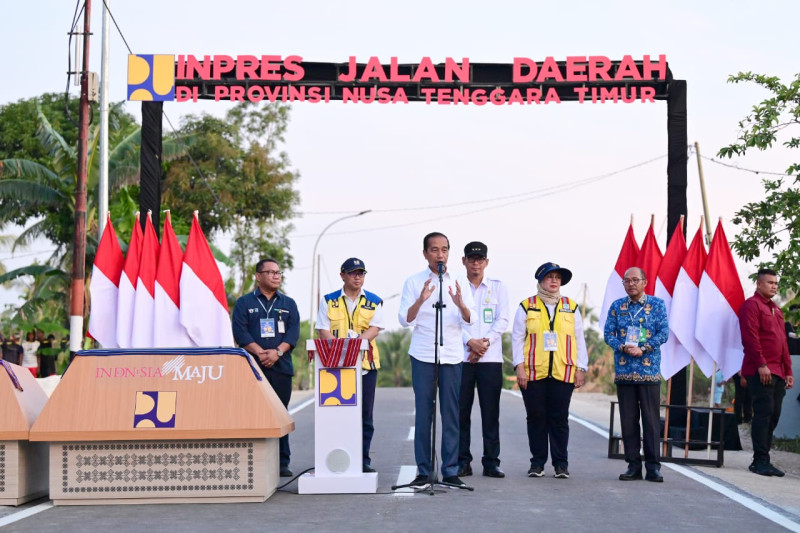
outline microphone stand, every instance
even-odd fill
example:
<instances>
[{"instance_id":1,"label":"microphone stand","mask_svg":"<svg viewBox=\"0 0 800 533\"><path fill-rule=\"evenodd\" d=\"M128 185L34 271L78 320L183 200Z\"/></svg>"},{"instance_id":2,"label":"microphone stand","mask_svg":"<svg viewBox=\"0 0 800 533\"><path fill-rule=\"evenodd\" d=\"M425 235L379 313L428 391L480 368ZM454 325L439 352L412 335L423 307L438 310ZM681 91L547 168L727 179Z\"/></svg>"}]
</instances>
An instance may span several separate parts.
<instances>
[{"instance_id":1,"label":"microphone stand","mask_svg":"<svg viewBox=\"0 0 800 533\"><path fill-rule=\"evenodd\" d=\"M473 487L448 483L438 480L436 453L437 403L439 360L439 347L443 345L443 309L447 306L443 302L443 283L444 263L439 260L438 265L439 292L437 302L432 305L436 309L435 317L434 352L433 393L431 443L431 466L428 479L428 488L416 491L433 495L438 492L443 492L442 488L437 490L435 486L463 489L473 491ZM410 484L392 486L392 490L410 486Z\"/></svg>"}]
</instances>

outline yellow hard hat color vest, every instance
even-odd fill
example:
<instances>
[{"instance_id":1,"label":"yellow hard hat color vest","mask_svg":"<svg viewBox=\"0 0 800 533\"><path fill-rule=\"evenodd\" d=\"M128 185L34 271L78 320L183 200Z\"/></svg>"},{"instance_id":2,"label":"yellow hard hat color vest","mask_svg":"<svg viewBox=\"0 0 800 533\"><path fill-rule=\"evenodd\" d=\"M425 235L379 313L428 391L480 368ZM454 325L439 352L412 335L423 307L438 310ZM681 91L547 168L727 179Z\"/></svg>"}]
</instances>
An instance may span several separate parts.
<instances>
[{"instance_id":1,"label":"yellow hard hat color vest","mask_svg":"<svg viewBox=\"0 0 800 533\"><path fill-rule=\"evenodd\" d=\"M367 291L360 295L352 316L349 314L346 302L346 296L339 290L324 296L327 306L327 315L331 323L330 330L334 337L341 338L346 338L350 329L360 334L367 330L378 306L383 304L382 300L376 295ZM379 351L376 343L373 339L371 343L372 359L375 369L380 368ZM362 368L366 370L372 369L369 357L365 356L362 363Z\"/></svg>"},{"instance_id":2,"label":"yellow hard hat color vest","mask_svg":"<svg viewBox=\"0 0 800 533\"><path fill-rule=\"evenodd\" d=\"M527 335L523 347L523 361L525 372L529 381L533 381L552 377L557 380L570 383L574 383L577 366L577 348L575 340L575 314L577 307L577 303L566 297L561 298L556 305L555 317L551 317L547 308L541 298L534 296L525 300L520 305L527 311L526 324ZM555 351L544 351L544 331L554 331L557 335L557 345Z\"/></svg>"}]
</instances>

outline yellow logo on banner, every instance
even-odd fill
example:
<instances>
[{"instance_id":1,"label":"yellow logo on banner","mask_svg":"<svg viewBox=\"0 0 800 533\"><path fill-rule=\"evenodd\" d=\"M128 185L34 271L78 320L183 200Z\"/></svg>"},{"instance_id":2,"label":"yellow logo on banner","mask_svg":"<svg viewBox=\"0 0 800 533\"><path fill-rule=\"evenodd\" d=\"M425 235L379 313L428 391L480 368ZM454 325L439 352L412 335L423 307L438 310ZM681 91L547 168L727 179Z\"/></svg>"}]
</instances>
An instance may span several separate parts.
<instances>
[{"instance_id":1,"label":"yellow logo on banner","mask_svg":"<svg viewBox=\"0 0 800 533\"><path fill-rule=\"evenodd\" d=\"M173 391L137 391L136 396L134 416L134 428L174 428L176 419L176 404L177 392Z\"/></svg>"},{"instance_id":2,"label":"yellow logo on banner","mask_svg":"<svg viewBox=\"0 0 800 533\"><path fill-rule=\"evenodd\" d=\"M319 378L320 396L320 406L334 406L357 405L356 386L356 369L352 368L328 368L320 370Z\"/></svg>"},{"instance_id":3,"label":"yellow logo on banner","mask_svg":"<svg viewBox=\"0 0 800 533\"><path fill-rule=\"evenodd\" d=\"M174 71L174 55L158 55L150 54L148 55L129 55L128 70L128 101L173 101L175 80Z\"/></svg>"}]
</instances>

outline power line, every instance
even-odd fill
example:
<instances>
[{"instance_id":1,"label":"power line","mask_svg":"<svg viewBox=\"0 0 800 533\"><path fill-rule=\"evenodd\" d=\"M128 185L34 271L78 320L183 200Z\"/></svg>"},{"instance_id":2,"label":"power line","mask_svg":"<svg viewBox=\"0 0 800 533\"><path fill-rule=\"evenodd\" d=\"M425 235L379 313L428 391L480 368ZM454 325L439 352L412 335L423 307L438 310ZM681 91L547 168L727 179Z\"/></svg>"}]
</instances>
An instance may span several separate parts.
<instances>
[{"instance_id":1,"label":"power line","mask_svg":"<svg viewBox=\"0 0 800 533\"><path fill-rule=\"evenodd\" d=\"M200 168L198 164L189 151L188 146L184 140L180 135L170 119L162 107L162 115L166 120L176 139L186 149L186 153L191 163L203 182L206 186L213 197L215 205L222 208L226 212L228 212L227 207L221 203L218 196L211 186L208 180ZM134 54L132 50L124 36L113 14L109 8L105 0L102 1L111 18L118 32L130 55Z\"/></svg>"},{"instance_id":2,"label":"power line","mask_svg":"<svg viewBox=\"0 0 800 533\"><path fill-rule=\"evenodd\" d=\"M758 175L765 175L785 177L790 177L790 174L750 169L741 167L733 163L727 163L717 159L706 156L701 155L700 158L719 165L741 171L749 172ZM690 152L697 155L695 151L690 147Z\"/></svg>"},{"instance_id":3,"label":"power line","mask_svg":"<svg viewBox=\"0 0 800 533\"><path fill-rule=\"evenodd\" d=\"M654 162L667 157L667 154L617 170L591 177L581 179L555 186L545 187L540 189L479 201L483 203L504 200L510 198L515 198L515 200L488 207L482 207L482 211L494 210L540 198L550 196L564 192L615 176L628 171ZM439 220L457 218L474 214L473 209L461 213L445 215L413 222L346 231L333 232L329 235L338 235L369 232L413 226ZM412 209L439 209L447 207L470 205L476 203L474 200L460 203ZM316 237L317 233L292 236L296 238ZM374 212L393 212L399 209L389 209L387 210L374 210Z\"/></svg>"},{"instance_id":4,"label":"power line","mask_svg":"<svg viewBox=\"0 0 800 533\"><path fill-rule=\"evenodd\" d=\"M377 213L384 213L418 211L456 207L468 205L492 203L492 202L501 201L513 198L523 202L520 198L528 196L537 197L548 191L559 191L596 182L613 176L651 163L667 157L667 155L662 155L615 171L580 179L564 184L554 185L532 190L519 192L491 198L471 200L456 203L425 206L382 209L373 209L372 212ZM301 212L300 215L320 215L347 214L353 211L312 211L310 212Z\"/></svg>"},{"instance_id":5,"label":"power line","mask_svg":"<svg viewBox=\"0 0 800 533\"><path fill-rule=\"evenodd\" d=\"M129 53L129 54L133 54L133 53L118 24L113 14L107 4L105 0L103 0L103 4L105 8L108 12L119 34Z\"/></svg>"}]
</instances>

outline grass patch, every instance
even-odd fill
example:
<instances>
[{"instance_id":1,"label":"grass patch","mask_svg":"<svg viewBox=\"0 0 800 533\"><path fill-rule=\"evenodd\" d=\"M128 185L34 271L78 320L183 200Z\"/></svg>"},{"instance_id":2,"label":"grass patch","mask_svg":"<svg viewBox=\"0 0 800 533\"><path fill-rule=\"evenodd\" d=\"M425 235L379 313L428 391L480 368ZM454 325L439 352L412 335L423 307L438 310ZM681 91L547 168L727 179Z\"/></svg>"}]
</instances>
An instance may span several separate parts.
<instances>
[{"instance_id":1,"label":"grass patch","mask_svg":"<svg viewBox=\"0 0 800 533\"><path fill-rule=\"evenodd\" d=\"M789 439L785 438L773 439L772 447L777 450L791 452L800 454L800 438Z\"/></svg>"}]
</instances>

